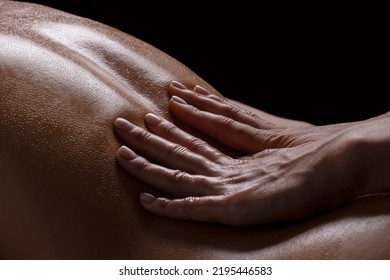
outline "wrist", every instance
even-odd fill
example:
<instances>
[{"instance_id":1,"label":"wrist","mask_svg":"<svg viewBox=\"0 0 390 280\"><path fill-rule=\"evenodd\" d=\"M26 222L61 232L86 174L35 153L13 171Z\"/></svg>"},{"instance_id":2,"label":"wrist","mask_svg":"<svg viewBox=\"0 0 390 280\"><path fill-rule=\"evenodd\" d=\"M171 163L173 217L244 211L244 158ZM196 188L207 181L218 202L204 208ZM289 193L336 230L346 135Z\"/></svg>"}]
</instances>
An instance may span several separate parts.
<instances>
[{"instance_id":1,"label":"wrist","mask_svg":"<svg viewBox=\"0 0 390 280\"><path fill-rule=\"evenodd\" d=\"M346 134L346 140L345 144L346 150L346 163L349 168L350 179L349 181L350 185L349 189L351 198L355 198L360 196L384 193L390 193L390 117L380 118L361 122L349 129Z\"/></svg>"}]
</instances>

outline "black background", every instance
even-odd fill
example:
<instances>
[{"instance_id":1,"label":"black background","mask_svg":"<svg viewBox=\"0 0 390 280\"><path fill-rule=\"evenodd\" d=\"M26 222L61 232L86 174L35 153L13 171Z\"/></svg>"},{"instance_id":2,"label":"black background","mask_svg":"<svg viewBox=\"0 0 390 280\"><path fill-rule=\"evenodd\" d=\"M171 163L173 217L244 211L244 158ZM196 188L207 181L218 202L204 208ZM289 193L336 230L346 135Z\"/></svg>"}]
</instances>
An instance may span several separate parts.
<instances>
[{"instance_id":1,"label":"black background","mask_svg":"<svg viewBox=\"0 0 390 280\"><path fill-rule=\"evenodd\" d=\"M385 7L352 4L344 6L339 5L329 6L322 4L315 6L279 3L272 6L262 4L257 1L242 1L200 2L182 1L175 4L165 1L78 1L33 1L107 24L132 35L156 47L184 63L224 95L277 115L307 121L318 125L361 120L387 112L390 108L389 87L389 22Z\"/></svg>"}]
</instances>

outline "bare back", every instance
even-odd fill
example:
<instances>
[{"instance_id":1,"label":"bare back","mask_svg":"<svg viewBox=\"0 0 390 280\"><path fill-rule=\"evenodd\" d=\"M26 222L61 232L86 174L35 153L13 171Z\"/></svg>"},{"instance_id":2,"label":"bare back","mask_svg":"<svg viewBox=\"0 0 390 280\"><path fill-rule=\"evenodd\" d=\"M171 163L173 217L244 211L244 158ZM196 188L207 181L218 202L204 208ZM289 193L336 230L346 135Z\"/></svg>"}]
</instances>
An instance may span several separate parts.
<instances>
[{"instance_id":1,"label":"bare back","mask_svg":"<svg viewBox=\"0 0 390 280\"><path fill-rule=\"evenodd\" d=\"M120 145L113 132L113 119L122 116L143 127L143 115L151 111L170 120L167 108L167 85L175 79L189 86L199 84L218 94L210 85L178 61L150 45L111 27L40 5L0 0L0 258L5 259L278 259L390 258L390 242L390 198L368 198L323 215L295 223L238 228L219 225L172 220L155 216L142 209L139 203L139 192L146 191L157 193L153 189L129 176L115 163L115 154Z\"/></svg>"}]
</instances>

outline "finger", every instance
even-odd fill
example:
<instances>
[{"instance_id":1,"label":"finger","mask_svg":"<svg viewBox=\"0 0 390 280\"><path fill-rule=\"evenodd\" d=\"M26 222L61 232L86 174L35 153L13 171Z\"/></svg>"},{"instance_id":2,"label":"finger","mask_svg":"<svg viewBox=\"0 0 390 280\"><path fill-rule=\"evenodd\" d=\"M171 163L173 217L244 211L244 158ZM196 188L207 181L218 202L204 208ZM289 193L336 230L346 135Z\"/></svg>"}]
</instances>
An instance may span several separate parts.
<instances>
[{"instance_id":1,"label":"finger","mask_svg":"<svg viewBox=\"0 0 390 280\"><path fill-rule=\"evenodd\" d=\"M223 196L217 196L189 197L177 199L170 199L159 197L158 198L148 193L142 193L140 196L141 203L144 208L154 214L165 217L185 220L189 220L203 222L215 222L225 224L231 224L227 212L224 205Z\"/></svg>"},{"instance_id":2,"label":"finger","mask_svg":"<svg viewBox=\"0 0 390 280\"><path fill-rule=\"evenodd\" d=\"M185 147L167 140L151 133L144 129L137 126L122 118L118 118L115 122L116 133L129 147L141 153L148 158L153 160L169 168L180 169L192 173L208 174L213 168L214 163L201 155L192 152Z\"/></svg>"},{"instance_id":3,"label":"finger","mask_svg":"<svg viewBox=\"0 0 390 280\"><path fill-rule=\"evenodd\" d=\"M199 94L205 95L208 96L214 95L212 93L203 87L196 85L193 89L193 91ZM188 87L181 83L177 81L171 81L173 82L169 85L176 88L183 89L189 89Z\"/></svg>"},{"instance_id":4,"label":"finger","mask_svg":"<svg viewBox=\"0 0 390 280\"><path fill-rule=\"evenodd\" d=\"M201 94L207 96L213 96L213 94L205 88L198 85L196 85L193 89L193 91L199 94ZM175 86L175 84L176 83L172 82L172 85Z\"/></svg>"},{"instance_id":5,"label":"finger","mask_svg":"<svg viewBox=\"0 0 390 280\"><path fill-rule=\"evenodd\" d=\"M180 129L173 124L153 114L147 114L144 119L149 131L171 142L176 143L182 146L187 148L191 151L195 153L203 156L214 162L222 163L226 161L229 157L225 155L202 140Z\"/></svg>"},{"instance_id":6,"label":"finger","mask_svg":"<svg viewBox=\"0 0 390 280\"><path fill-rule=\"evenodd\" d=\"M256 115L249 111L242 108L223 98L219 97L215 95L206 95L207 90L198 86L197 92L187 89L183 84L172 82L169 87L168 90L171 95L180 97L189 104L193 105L199 109L205 111L219 115L222 115L235 120L242 123L250 125L256 128L269 129L275 126L269 122L262 119ZM201 92L201 95L196 93ZM209 97L213 96L213 98Z\"/></svg>"},{"instance_id":7,"label":"finger","mask_svg":"<svg viewBox=\"0 0 390 280\"><path fill-rule=\"evenodd\" d=\"M170 101L169 106L173 114L180 120L187 125L196 129L216 139L225 145L245 153L256 153L267 148L274 148L277 146L279 135L273 130L262 130L246 124L241 123L237 121L227 117L200 110L194 106L184 103L186 102L177 97L173 97Z\"/></svg>"},{"instance_id":8,"label":"finger","mask_svg":"<svg viewBox=\"0 0 390 280\"><path fill-rule=\"evenodd\" d=\"M212 93L208 90L205 88L198 85L196 85L192 90L193 95L194 93L206 96L209 98L215 99L216 100L220 102L223 102L224 98L216 95ZM169 85L168 89L168 93L172 94L171 95L171 96L176 95L171 93L175 91L175 89L180 91L181 90L191 90L183 84L179 82L175 81L174 81Z\"/></svg>"},{"instance_id":9,"label":"finger","mask_svg":"<svg viewBox=\"0 0 390 280\"><path fill-rule=\"evenodd\" d=\"M197 85L193 88L193 92L206 96L211 99L213 99L219 102L223 102L227 100L223 97L218 96L212 93L203 87Z\"/></svg>"},{"instance_id":10,"label":"finger","mask_svg":"<svg viewBox=\"0 0 390 280\"><path fill-rule=\"evenodd\" d=\"M118 163L130 174L140 180L160 190L178 197L189 196L197 196L210 195L214 192L218 192L217 188L213 187L216 185L213 178L206 177L201 175L192 175L183 171L170 169L150 162L144 158L138 155L127 147L123 146L118 150L117 159Z\"/></svg>"}]
</instances>

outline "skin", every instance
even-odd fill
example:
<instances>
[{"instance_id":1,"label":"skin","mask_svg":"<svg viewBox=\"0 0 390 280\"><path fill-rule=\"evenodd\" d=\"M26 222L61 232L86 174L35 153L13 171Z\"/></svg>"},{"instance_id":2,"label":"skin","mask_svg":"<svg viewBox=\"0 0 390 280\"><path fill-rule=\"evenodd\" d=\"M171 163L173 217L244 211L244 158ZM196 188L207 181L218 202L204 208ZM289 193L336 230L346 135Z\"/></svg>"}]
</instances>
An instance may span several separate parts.
<instances>
[{"instance_id":1,"label":"skin","mask_svg":"<svg viewBox=\"0 0 390 280\"><path fill-rule=\"evenodd\" d=\"M150 112L173 123L187 132L205 141L215 149L234 158L245 156L241 151L227 146L179 121L170 108L172 104L168 91L173 80L180 81L190 89L198 85L217 96L223 97L218 91L183 64L154 47L127 34L103 24L43 6L15 1L0 1L0 259L7 259L273 259L377 259L390 257L390 200L386 197L367 197L310 218L294 221L239 227L210 222L198 222L160 217L145 210L139 199L141 193L149 193L159 197L175 197L136 178L123 169L116 159L118 149L125 144L114 128L113 122L118 118L126 119L139 128L147 128L143 118ZM271 124L275 120L285 127L302 125L298 122L275 117L257 110L252 110ZM197 168L205 168L200 163Z\"/></svg>"},{"instance_id":2,"label":"skin","mask_svg":"<svg viewBox=\"0 0 390 280\"><path fill-rule=\"evenodd\" d=\"M144 119L150 132L135 126L123 119L117 119L115 123L118 134L127 145L120 148L118 152L118 161L126 171L143 181L174 196L170 199L157 197L147 193L141 194L141 204L150 212L167 217L200 221L208 221L239 226L282 221L307 217L322 211L335 208L363 195L390 194L390 178L388 174L390 163L390 113L366 121L317 127L313 126L285 127L268 122L224 99L215 96L198 86L192 91L176 81L169 88L171 98L169 108L174 116L187 125L217 140L223 144L238 151L244 156L232 157L219 151L200 139L188 134L171 123L152 114L147 114ZM133 150L142 153L144 157L138 156Z\"/></svg>"}]
</instances>

